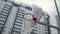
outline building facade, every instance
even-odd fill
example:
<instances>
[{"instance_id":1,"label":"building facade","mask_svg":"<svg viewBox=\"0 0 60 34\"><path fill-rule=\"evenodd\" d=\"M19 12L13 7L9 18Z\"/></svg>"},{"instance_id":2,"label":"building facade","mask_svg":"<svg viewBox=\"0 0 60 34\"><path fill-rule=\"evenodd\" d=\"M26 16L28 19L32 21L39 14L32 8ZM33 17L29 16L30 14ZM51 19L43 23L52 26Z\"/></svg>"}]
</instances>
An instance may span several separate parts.
<instances>
[{"instance_id":1,"label":"building facade","mask_svg":"<svg viewBox=\"0 0 60 34\"><path fill-rule=\"evenodd\" d=\"M33 9L35 9L37 7L33 8L33 6L35 6L35 5L30 5L25 3L20 3L20 4L18 4L10 1L10 2L9 1L8 2L2 1L0 0L0 2L1 4L0 4L0 34L51 34L52 31L54 31L53 34L55 33L55 34L57 34L57 31L55 30L54 29L52 30L52 29L50 29L50 27L39 24L38 23L36 25L34 25L34 27L32 27L32 24L31 21L28 21L24 19L24 15L25 13L31 13L32 14L34 12ZM46 22L48 23L51 24L51 23L49 23L49 19L50 19L50 22L52 21L51 19L53 18L51 16L49 17L49 15L47 13L46 14L44 13L43 17L41 19L40 21L42 21L42 22ZM54 17L53 19L55 19ZM51 19L50 18L51 17ZM37 6L38 7L38 6ZM44 12L44 11L43 11Z\"/></svg>"}]
</instances>

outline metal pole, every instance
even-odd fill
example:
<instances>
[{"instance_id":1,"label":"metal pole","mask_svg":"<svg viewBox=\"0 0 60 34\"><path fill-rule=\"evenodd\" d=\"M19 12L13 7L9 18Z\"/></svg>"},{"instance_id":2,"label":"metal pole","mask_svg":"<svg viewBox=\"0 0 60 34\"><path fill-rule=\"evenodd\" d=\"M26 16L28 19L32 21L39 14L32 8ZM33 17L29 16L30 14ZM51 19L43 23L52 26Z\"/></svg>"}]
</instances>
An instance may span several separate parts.
<instances>
[{"instance_id":1,"label":"metal pole","mask_svg":"<svg viewBox=\"0 0 60 34\"><path fill-rule=\"evenodd\" d=\"M46 21L45 22L50 25L49 20L50 19L50 16L48 14L45 15L44 13L44 18ZM47 26L48 29L48 34L52 33L50 32L50 26ZM46 16L46 17L45 16Z\"/></svg>"},{"instance_id":2,"label":"metal pole","mask_svg":"<svg viewBox=\"0 0 60 34\"><path fill-rule=\"evenodd\" d=\"M54 1L56 8L59 19L59 21L60 21L60 17L58 7L56 1L57 0L54 0ZM60 22L58 24L59 27L58 34L60 34Z\"/></svg>"},{"instance_id":3,"label":"metal pole","mask_svg":"<svg viewBox=\"0 0 60 34\"><path fill-rule=\"evenodd\" d=\"M48 28L48 34L51 34L49 25ZM47 22L50 26L49 19L49 18L47 18Z\"/></svg>"},{"instance_id":4,"label":"metal pole","mask_svg":"<svg viewBox=\"0 0 60 34\"><path fill-rule=\"evenodd\" d=\"M57 0L54 0L54 1L56 8L58 16L60 17L58 7L56 1Z\"/></svg>"},{"instance_id":5,"label":"metal pole","mask_svg":"<svg viewBox=\"0 0 60 34\"><path fill-rule=\"evenodd\" d=\"M37 23L47 26L54 28L58 30L59 30L59 28L55 26L47 24L48 23L40 22L41 21L37 22Z\"/></svg>"},{"instance_id":6,"label":"metal pole","mask_svg":"<svg viewBox=\"0 0 60 34\"><path fill-rule=\"evenodd\" d=\"M34 28L33 30L33 34L34 34Z\"/></svg>"}]
</instances>

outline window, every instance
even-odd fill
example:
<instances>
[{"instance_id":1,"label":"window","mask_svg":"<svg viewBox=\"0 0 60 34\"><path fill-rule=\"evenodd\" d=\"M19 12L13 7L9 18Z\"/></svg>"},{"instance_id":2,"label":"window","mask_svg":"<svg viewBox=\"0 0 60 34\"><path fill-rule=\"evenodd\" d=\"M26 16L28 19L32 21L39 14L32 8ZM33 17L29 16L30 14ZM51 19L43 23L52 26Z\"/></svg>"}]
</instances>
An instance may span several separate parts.
<instances>
[{"instance_id":1,"label":"window","mask_svg":"<svg viewBox=\"0 0 60 34\"><path fill-rule=\"evenodd\" d=\"M32 8L27 6L25 8L32 11Z\"/></svg>"}]
</instances>

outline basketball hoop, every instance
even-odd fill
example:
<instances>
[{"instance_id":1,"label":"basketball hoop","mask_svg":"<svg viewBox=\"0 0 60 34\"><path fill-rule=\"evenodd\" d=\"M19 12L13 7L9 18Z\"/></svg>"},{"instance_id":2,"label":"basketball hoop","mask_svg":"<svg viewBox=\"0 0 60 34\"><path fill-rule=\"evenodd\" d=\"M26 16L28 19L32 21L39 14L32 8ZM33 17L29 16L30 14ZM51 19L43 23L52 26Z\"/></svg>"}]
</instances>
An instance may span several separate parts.
<instances>
[{"instance_id":1,"label":"basketball hoop","mask_svg":"<svg viewBox=\"0 0 60 34\"><path fill-rule=\"evenodd\" d=\"M35 25L37 22L37 20L40 20L35 17L34 16L34 15L29 13L25 13L24 15L24 19L28 21L32 21Z\"/></svg>"}]
</instances>

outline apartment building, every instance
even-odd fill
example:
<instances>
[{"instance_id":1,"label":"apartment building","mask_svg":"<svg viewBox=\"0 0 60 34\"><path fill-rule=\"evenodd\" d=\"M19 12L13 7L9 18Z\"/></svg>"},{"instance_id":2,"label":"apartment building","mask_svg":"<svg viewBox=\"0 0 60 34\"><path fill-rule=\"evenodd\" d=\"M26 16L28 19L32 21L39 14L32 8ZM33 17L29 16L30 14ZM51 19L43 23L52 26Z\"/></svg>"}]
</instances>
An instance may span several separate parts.
<instances>
[{"instance_id":1,"label":"apartment building","mask_svg":"<svg viewBox=\"0 0 60 34\"><path fill-rule=\"evenodd\" d=\"M13 1L10 1L8 0L8 2L2 1L0 0L0 25L1 27L0 27L0 32L1 34L48 34L49 33L49 34L54 34L54 33L57 34L58 33L57 30L52 28L50 29L50 27L46 26L37 23L33 28L32 25L31 21L27 21L27 20L25 20L23 17L25 16L23 16L24 15L24 13L31 13L32 14L34 12L33 9L35 9L36 7L38 7L37 5L35 8L32 7L36 5L30 5L25 3L14 3ZM55 19L55 17L54 18L52 16L55 16L56 14L54 14L55 12L53 13L53 15L50 14L49 15L47 13L44 13L43 17L41 19L42 22L48 22L48 19L50 19L50 22L49 22L51 24L53 23L53 20L54 20L55 24L58 24L56 23L56 20L54 20ZM45 12L44 10L43 12ZM49 18L50 15L50 18ZM51 32L54 31L54 32ZM40 8L40 7L39 8ZM43 9L42 9L43 10ZM55 10L55 9L54 10ZM45 14L46 14L46 15ZM30 17L29 17L30 18ZM53 24L54 25L54 24Z\"/></svg>"}]
</instances>

